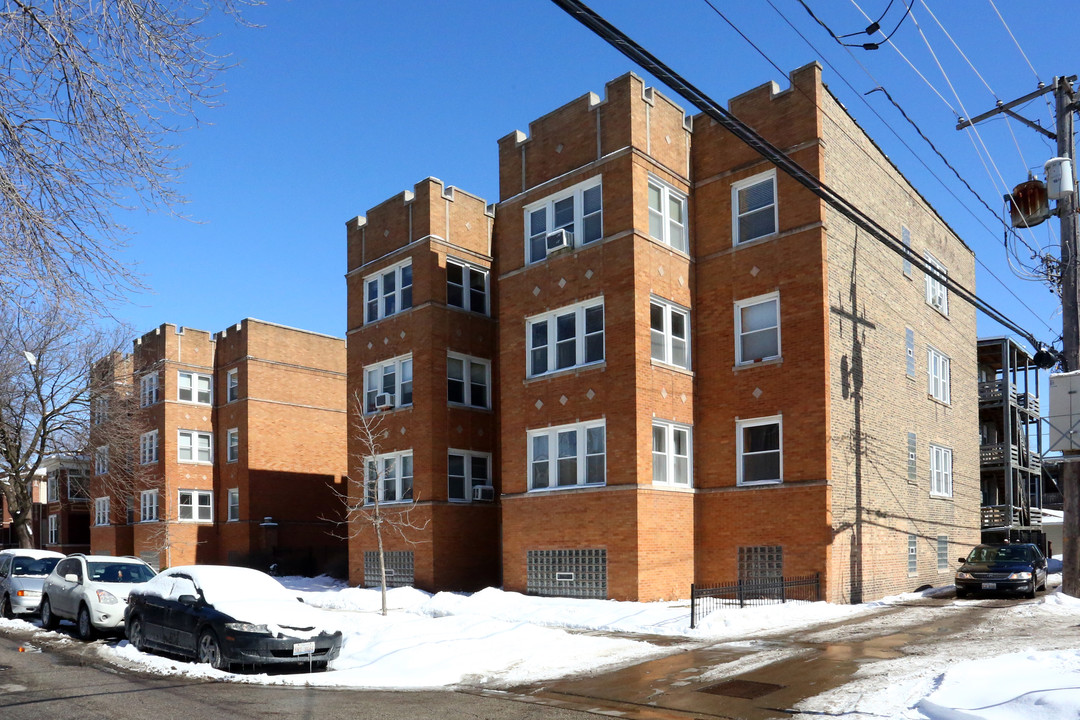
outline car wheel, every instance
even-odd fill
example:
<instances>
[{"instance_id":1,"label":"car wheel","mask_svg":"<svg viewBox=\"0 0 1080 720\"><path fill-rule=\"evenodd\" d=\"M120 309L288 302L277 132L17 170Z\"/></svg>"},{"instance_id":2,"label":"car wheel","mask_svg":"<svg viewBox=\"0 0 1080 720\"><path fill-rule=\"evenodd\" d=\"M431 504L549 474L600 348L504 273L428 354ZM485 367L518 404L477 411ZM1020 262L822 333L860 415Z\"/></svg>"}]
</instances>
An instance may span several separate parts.
<instances>
[{"instance_id":1,"label":"car wheel","mask_svg":"<svg viewBox=\"0 0 1080 720\"><path fill-rule=\"evenodd\" d=\"M126 636L129 642L136 650L145 651L145 644L143 628L143 624L140 616L134 615L126 625Z\"/></svg>"},{"instance_id":2,"label":"car wheel","mask_svg":"<svg viewBox=\"0 0 1080 720\"><path fill-rule=\"evenodd\" d=\"M5 595L3 599L2 607L0 607L0 613L4 619L9 619L15 618L12 608L9 595Z\"/></svg>"},{"instance_id":3,"label":"car wheel","mask_svg":"<svg viewBox=\"0 0 1080 720\"><path fill-rule=\"evenodd\" d=\"M59 619L53 614L50 599L46 596L42 599L41 606L41 624L44 629L49 630L55 630L59 623Z\"/></svg>"},{"instance_id":4,"label":"car wheel","mask_svg":"<svg viewBox=\"0 0 1080 720\"><path fill-rule=\"evenodd\" d=\"M1033 579L1032 585L1032 589L1025 594L1025 598L1032 599L1036 598L1036 584Z\"/></svg>"},{"instance_id":5,"label":"car wheel","mask_svg":"<svg viewBox=\"0 0 1080 720\"><path fill-rule=\"evenodd\" d=\"M956 598L961 599L966 598L968 594L967 590L957 587L956 590Z\"/></svg>"},{"instance_id":6,"label":"car wheel","mask_svg":"<svg viewBox=\"0 0 1080 720\"><path fill-rule=\"evenodd\" d=\"M86 605L80 605L77 617L77 630L79 638L84 641L90 641L94 639L95 633L95 629L92 624L89 611Z\"/></svg>"},{"instance_id":7,"label":"car wheel","mask_svg":"<svg viewBox=\"0 0 1080 720\"><path fill-rule=\"evenodd\" d=\"M220 645L216 636L211 630L208 629L203 631L199 637L197 649L197 656L198 662L209 664L213 667L220 670L228 670L228 664L221 652Z\"/></svg>"}]
</instances>

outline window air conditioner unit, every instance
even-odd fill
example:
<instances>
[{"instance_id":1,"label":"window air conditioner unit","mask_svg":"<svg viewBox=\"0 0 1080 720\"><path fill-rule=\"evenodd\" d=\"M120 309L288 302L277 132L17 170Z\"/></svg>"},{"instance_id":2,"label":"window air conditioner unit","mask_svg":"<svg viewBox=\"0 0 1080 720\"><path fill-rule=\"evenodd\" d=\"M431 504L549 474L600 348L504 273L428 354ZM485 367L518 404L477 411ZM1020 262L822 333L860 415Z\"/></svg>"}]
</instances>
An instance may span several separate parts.
<instances>
[{"instance_id":1,"label":"window air conditioner unit","mask_svg":"<svg viewBox=\"0 0 1080 720\"><path fill-rule=\"evenodd\" d=\"M546 252L549 254L559 250L568 248L572 246L572 233L565 229L560 229L546 235Z\"/></svg>"},{"instance_id":2,"label":"window air conditioner unit","mask_svg":"<svg viewBox=\"0 0 1080 720\"><path fill-rule=\"evenodd\" d=\"M481 485L483 486L476 486L472 488L472 498L474 501L489 502L494 502L494 490L492 486Z\"/></svg>"},{"instance_id":3,"label":"window air conditioner unit","mask_svg":"<svg viewBox=\"0 0 1080 720\"><path fill-rule=\"evenodd\" d=\"M376 394L375 403L375 409L380 410L392 409L394 405L394 397L392 394L384 393Z\"/></svg>"}]
</instances>

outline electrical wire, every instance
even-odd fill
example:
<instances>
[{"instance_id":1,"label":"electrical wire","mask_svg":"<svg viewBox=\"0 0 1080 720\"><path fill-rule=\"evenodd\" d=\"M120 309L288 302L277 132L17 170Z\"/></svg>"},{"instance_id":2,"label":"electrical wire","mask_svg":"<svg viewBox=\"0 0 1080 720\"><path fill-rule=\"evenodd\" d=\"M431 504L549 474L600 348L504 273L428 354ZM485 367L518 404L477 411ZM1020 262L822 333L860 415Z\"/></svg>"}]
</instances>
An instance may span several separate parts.
<instances>
[{"instance_id":1,"label":"electrical wire","mask_svg":"<svg viewBox=\"0 0 1080 720\"><path fill-rule=\"evenodd\" d=\"M871 21L870 25L862 31L838 35L825 23L818 17L804 0L797 0L812 18L822 27L842 46L858 48L866 50L875 50L890 39L899 29L911 12L911 5L905 0L901 0L905 6L905 13L892 31L885 36L883 40L876 42L858 43L845 43L842 39L862 34L870 36L881 31L880 22L893 4L891 0L885 10L877 21ZM870 16L866 16L866 20L870 20Z\"/></svg>"},{"instance_id":2,"label":"electrical wire","mask_svg":"<svg viewBox=\"0 0 1080 720\"><path fill-rule=\"evenodd\" d=\"M1037 348L1044 346L1031 333L907 247L895 236L839 193L830 187L690 83L579 0L551 0L555 4L648 72L659 79L686 100L821 199L828 205L879 242L949 289L963 301L967 302L1007 329L1015 332Z\"/></svg>"}]
</instances>

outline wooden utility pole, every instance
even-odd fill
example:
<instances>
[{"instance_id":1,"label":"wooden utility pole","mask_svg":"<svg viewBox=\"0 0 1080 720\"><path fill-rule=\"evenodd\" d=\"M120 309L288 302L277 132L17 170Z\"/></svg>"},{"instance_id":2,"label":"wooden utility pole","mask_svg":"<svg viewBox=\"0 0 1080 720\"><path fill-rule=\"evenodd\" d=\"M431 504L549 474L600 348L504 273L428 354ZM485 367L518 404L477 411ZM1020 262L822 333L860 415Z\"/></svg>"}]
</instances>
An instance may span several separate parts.
<instances>
[{"instance_id":1,"label":"wooden utility pole","mask_svg":"<svg viewBox=\"0 0 1080 720\"><path fill-rule=\"evenodd\" d=\"M996 108L957 125L958 130L974 125L987 118L1000 114L1008 115L1056 141L1058 157L1068 158L1074 186L1076 170L1073 114L1078 110L1073 84L1077 76L1054 78L1054 83L1008 103L1000 103ZM1080 370L1080 305L1077 256L1079 224L1077 194L1076 190L1057 200L1056 212L1060 222L1060 284L1062 307L1062 328L1063 348L1059 358L1063 373ZM1061 487L1063 494L1063 593L1080 598L1080 463L1080 453L1067 453L1062 464ZM1012 108L1051 92L1055 95L1056 133L1050 131L1016 113Z\"/></svg>"}]
</instances>

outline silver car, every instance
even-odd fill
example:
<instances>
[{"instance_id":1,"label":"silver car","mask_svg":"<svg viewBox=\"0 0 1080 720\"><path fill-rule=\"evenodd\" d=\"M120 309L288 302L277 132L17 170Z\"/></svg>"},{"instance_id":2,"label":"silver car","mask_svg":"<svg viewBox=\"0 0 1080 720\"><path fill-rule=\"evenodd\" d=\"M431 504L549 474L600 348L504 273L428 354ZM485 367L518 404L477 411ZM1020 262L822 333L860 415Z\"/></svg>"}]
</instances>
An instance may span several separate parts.
<instances>
[{"instance_id":1,"label":"silver car","mask_svg":"<svg viewBox=\"0 0 1080 720\"><path fill-rule=\"evenodd\" d=\"M58 552L30 549L8 549L0 552L0 614L8 619L21 615L36 614L39 610L43 582L64 555Z\"/></svg>"}]
</instances>

